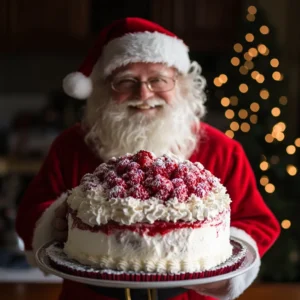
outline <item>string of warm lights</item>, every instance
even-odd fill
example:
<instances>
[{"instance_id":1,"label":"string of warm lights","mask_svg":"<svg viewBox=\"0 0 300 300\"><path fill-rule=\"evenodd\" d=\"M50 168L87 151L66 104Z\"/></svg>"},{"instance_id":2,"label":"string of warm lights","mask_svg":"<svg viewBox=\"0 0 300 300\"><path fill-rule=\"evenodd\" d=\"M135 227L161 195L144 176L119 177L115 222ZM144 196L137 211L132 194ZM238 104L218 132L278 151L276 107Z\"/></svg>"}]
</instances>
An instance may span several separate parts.
<instances>
[{"instance_id":1,"label":"string of warm lights","mask_svg":"<svg viewBox=\"0 0 300 300\"><path fill-rule=\"evenodd\" d=\"M237 95L221 98L221 105L225 108L225 117L230 120L229 129L224 133L231 138L234 138L236 132L240 130L245 133L249 132L252 126L258 123L258 113L261 107L261 101L267 101L270 97L270 91L265 88L261 88L258 99L253 100L248 109L241 109L235 112L234 107L238 105L239 99ZM238 43L234 44L233 49L236 54L230 60L232 66L238 68L239 73L243 76L249 75L256 83L262 85L265 81L265 75L255 69L255 58L262 56L268 58L270 54L270 49L264 44L260 43L248 49L247 43L255 43L256 36L252 33L245 34L245 45ZM279 120L273 127L271 132L265 135L265 143L281 142L284 141L285 137L286 124ZM281 116L281 108L288 104L288 100L286 96L279 96L278 103L274 105L270 112L275 119ZM262 172L266 172L271 166L280 163L280 158L274 155L268 160L264 155L259 166ZM284 75L277 69L280 63L278 58L272 57L269 63L274 70L272 73L272 79L275 81L283 81ZM264 188L267 193L273 193L276 188L267 175L262 175L260 179L260 183ZM229 81L227 74L221 74L213 80L215 87L221 87ZM296 138L293 145L286 146L286 153L289 155L295 155L297 148L300 148L300 138ZM250 22L255 22L256 18L257 10L256 6L249 6L247 12L246 19ZM291 176L295 176L298 171L295 165L289 164L286 167L286 172ZM238 87L239 94L245 94L249 92L250 86L245 83L241 83ZM268 35L270 32L269 26L263 25L259 29L259 34ZM281 224L282 228L286 229L290 228L291 224L290 220L283 220ZM233 120L237 115L240 121Z\"/></svg>"}]
</instances>

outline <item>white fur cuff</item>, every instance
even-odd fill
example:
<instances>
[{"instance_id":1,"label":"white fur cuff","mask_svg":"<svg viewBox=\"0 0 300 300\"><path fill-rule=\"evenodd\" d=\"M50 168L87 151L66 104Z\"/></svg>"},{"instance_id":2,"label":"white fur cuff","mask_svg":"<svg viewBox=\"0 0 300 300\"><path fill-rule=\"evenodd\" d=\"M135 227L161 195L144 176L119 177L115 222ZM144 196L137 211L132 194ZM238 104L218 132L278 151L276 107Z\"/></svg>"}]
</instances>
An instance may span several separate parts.
<instances>
[{"instance_id":1,"label":"white fur cuff","mask_svg":"<svg viewBox=\"0 0 300 300\"><path fill-rule=\"evenodd\" d=\"M32 245L33 250L33 254L28 256L29 258L28 263L32 264L34 257L35 254L38 249L47 242L51 241L53 239L53 235L52 222L54 218L54 213L57 207L58 207L65 201L67 197L67 193L63 193L60 197L51 204L44 212L39 219L36 224L36 227L34 231Z\"/></svg>"},{"instance_id":2,"label":"white fur cuff","mask_svg":"<svg viewBox=\"0 0 300 300\"><path fill-rule=\"evenodd\" d=\"M254 266L246 272L240 275L235 277L230 280L230 288L229 297L221 298L220 299L224 300L235 299L241 295L253 282L257 276L258 275L261 263L260 257L258 252L258 248L256 243L254 239L248 234L243 230L233 227L231 227L231 236L234 237L238 238L248 243L255 249L258 260L256 261Z\"/></svg>"},{"instance_id":3,"label":"white fur cuff","mask_svg":"<svg viewBox=\"0 0 300 300\"><path fill-rule=\"evenodd\" d=\"M238 238L248 243L253 246L259 259L256 261L253 267L244 273L230 279L227 288L221 291L219 290L215 293L211 291L208 293L204 292L200 294L210 296L216 298L220 300L230 300L237 299L253 282L257 276L259 271L261 262L258 251L257 245L253 238L243 230L231 226L231 236Z\"/></svg>"}]
</instances>

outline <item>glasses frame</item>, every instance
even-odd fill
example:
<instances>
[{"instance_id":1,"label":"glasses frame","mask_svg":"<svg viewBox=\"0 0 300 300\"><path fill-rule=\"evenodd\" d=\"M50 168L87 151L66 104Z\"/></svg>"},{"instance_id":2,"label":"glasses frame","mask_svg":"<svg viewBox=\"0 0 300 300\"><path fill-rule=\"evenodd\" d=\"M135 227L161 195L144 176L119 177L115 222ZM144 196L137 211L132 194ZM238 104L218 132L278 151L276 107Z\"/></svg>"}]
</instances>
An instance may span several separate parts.
<instances>
[{"instance_id":1,"label":"glasses frame","mask_svg":"<svg viewBox=\"0 0 300 300\"><path fill-rule=\"evenodd\" d=\"M143 81L135 79L135 78L128 77L128 79L130 79L134 81L139 84L136 87L132 88L132 91L136 91L137 89L141 87L142 84L146 84L147 88L152 92L156 93L157 92L167 92L172 90L175 88L177 80L177 77L176 77L159 76L156 78L164 78L169 79L173 81L173 85L172 88L166 90L158 91L154 91L151 85L150 80ZM119 91L119 90L115 88L114 83L114 79L110 80L110 84L113 91L120 93L127 93L125 92Z\"/></svg>"}]
</instances>

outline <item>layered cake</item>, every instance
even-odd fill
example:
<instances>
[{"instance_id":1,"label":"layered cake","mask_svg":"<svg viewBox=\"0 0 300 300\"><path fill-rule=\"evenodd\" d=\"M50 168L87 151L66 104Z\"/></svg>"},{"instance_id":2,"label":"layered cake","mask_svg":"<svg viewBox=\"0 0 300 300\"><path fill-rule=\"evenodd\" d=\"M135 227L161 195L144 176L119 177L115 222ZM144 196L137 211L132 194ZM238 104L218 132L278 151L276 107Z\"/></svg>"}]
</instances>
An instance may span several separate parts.
<instances>
[{"instance_id":1,"label":"layered cake","mask_svg":"<svg viewBox=\"0 0 300 300\"><path fill-rule=\"evenodd\" d=\"M230 242L230 198L220 180L214 176L199 163L193 163L189 161L180 161L165 155L158 157L148 151L141 151L133 155L128 155L118 158L113 158L106 163L102 163L92 174L86 174L82 179L80 185L70 191L67 201L69 207L68 218L68 237L63 250L66 255L82 264L97 268L127 271L166 273L195 272L201 272L217 266L227 260L232 254L232 246Z\"/></svg>"}]
</instances>

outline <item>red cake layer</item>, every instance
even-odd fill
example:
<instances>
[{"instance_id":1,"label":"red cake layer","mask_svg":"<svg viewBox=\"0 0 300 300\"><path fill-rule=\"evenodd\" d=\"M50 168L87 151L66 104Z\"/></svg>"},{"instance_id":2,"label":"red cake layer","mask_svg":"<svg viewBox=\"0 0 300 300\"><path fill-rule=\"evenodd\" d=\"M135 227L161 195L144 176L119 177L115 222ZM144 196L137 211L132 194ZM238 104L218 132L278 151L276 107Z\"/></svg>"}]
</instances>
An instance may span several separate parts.
<instances>
[{"instance_id":1,"label":"red cake layer","mask_svg":"<svg viewBox=\"0 0 300 300\"><path fill-rule=\"evenodd\" d=\"M117 230L128 230L139 233L141 235L154 236L158 234L164 235L172 231L177 229L190 228L199 228L205 224L212 221L205 220L193 222L177 221L176 223L172 222L160 221L161 220L156 221L152 224L148 223L135 223L131 225L123 225L116 222L111 221L105 224L98 226L90 226L87 224L83 223L81 219L77 217L77 211L72 211L70 208L70 213L73 219L73 224L72 228L77 228L81 230L87 230L93 232L101 232L109 235L113 233ZM214 227L217 227L221 225L223 221L222 217L224 213L220 213L215 219L215 221L213 224Z\"/></svg>"}]
</instances>

